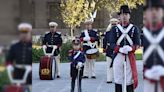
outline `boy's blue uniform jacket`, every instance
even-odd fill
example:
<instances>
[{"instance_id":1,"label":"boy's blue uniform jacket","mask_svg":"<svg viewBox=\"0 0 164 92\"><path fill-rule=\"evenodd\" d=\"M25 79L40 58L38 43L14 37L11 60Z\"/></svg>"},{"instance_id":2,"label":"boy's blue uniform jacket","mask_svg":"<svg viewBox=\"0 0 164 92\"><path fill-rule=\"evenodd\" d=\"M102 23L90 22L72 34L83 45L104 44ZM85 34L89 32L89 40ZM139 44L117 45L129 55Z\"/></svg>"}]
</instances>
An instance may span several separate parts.
<instances>
[{"instance_id":1,"label":"boy's blue uniform jacket","mask_svg":"<svg viewBox=\"0 0 164 92\"><path fill-rule=\"evenodd\" d=\"M83 52L82 51L78 50L78 51L73 50L69 50L69 54L72 54L68 56L68 58L71 63L71 66L72 64L75 68L77 64L79 62L80 62L84 63L85 61L85 56ZM74 59L74 56L80 51L80 53L78 57Z\"/></svg>"}]
</instances>

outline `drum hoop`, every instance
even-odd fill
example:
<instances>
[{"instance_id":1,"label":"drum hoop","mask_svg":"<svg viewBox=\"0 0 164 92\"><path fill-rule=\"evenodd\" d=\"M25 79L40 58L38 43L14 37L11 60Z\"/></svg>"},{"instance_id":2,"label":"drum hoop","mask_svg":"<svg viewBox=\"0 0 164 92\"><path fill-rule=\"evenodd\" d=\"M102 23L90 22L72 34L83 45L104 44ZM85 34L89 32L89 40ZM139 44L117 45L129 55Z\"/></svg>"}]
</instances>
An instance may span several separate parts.
<instances>
[{"instance_id":1,"label":"drum hoop","mask_svg":"<svg viewBox=\"0 0 164 92\"><path fill-rule=\"evenodd\" d=\"M98 52L98 49L96 48L92 49L90 49L86 51L86 54L94 54ZM89 53L89 51L92 51L90 50L95 50L95 52Z\"/></svg>"}]
</instances>

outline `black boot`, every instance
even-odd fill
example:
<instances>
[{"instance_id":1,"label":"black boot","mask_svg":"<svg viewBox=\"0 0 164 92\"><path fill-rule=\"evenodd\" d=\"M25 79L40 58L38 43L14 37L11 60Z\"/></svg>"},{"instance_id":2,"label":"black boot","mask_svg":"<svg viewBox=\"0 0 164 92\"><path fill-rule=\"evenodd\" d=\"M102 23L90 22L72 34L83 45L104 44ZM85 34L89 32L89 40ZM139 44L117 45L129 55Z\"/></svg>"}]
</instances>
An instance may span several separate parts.
<instances>
[{"instance_id":1,"label":"black boot","mask_svg":"<svg viewBox=\"0 0 164 92\"><path fill-rule=\"evenodd\" d=\"M115 84L115 92L122 92L122 85L120 84Z\"/></svg>"},{"instance_id":2,"label":"black boot","mask_svg":"<svg viewBox=\"0 0 164 92\"><path fill-rule=\"evenodd\" d=\"M71 89L71 92L74 92L74 89Z\"/></svg>"},{"instance_id":3,"label":"black boot","mask_svg":"<svg viewBox=\"0 0 164 92\"><path fill-rule=\"evenodd\" d=\"M71 86L71 92L74 92L75 84L75 80L72 79Z\"/></svg>"},{"instance_id":4,"label":"black boot","mask_svg":"<svg viewBox=\"0 0 164 92\"><path fill-rule=\"evenodd\" d=\"M81 79L79 79L79 92L82 92L81 85Z\"/></svg>"},{"instance_id":5,"label":"black boot","mask_svg":"<svg viewBox=\"0 0 164 92\"><path fill-rule=\"evenodd\" d=\"M133 83L132 85L128 85L127 88L127 92L134 92Z\"/></svg>"}]
</instances>

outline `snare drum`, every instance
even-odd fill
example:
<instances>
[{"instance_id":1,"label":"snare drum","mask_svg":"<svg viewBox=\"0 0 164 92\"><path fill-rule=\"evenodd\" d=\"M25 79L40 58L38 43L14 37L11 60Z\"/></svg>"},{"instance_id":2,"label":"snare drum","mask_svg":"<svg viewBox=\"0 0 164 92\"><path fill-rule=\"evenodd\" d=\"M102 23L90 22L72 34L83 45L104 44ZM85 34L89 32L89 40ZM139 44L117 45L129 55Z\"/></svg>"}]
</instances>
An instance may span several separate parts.
<instances>
[{"instance_id":1,"label":"snare drum","mask_svg":"<svg viewBox=\"0 0 164 92\"><path fill-rule=\"evenodd\" d=\"M94 48L95 49L90 49L86 51L86 57L89 59L96 59L99 55L98 49Z\"/></svg>"}]
</instances>

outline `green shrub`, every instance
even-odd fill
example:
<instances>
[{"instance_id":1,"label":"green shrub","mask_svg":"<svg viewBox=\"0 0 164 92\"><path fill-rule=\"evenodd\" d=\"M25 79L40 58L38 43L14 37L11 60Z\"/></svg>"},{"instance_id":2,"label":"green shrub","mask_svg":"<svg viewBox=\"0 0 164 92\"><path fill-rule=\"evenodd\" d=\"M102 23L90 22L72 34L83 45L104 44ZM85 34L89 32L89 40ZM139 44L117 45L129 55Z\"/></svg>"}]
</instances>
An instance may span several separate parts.
<instances>
[{"instance_id":1,"label":"green shrub","mask_svg":"<svg viewBox=\"0 0 164 92\"><path fill-rule=\"evenodd\" d=\"M68 62L68 58L67 60L68 54L68 52L71 48L72 50L72 42L70 41L65 42L67 43L63 43L63 45L62 45L60 54L61 56L61 62Z\"/></svg>"},{"instance_id":2,"label":"green shrub","mask_svg":"<svg viewBox=\"0 0 164 92\"><path fill-rule=\"evenodd\" d=\"M10 83L9 80L7 73L7 71L3 71L5 72L0 73L0 92L2 92L2 90L3 86L9 84Z\"/></svg>"},{"instance_id":3,"label":"green shrub","mask_svg":"<svg viewBox=\"0 0 164 92\"><path fill-rule=\"evenodd\" d=\"M64 44L62 45L60 54L61 56L61 62L67 62L68 60L67 59L68 51L71 49L72 45L71 41L67 41L66 43L62 43ZM44 53L42 49L38 49L34 48L32 50L32 58L34 63L38 63L40 59L40 57L44 55Z\"/></svg>"},{"instance_id":4,"label":"green shrub","mask_svg":"<svg viewBox=\"0 0 164 92\"><path fill-rule=\"evenodd\" d=\"M142 54L135 54L136 58L136 60L142 60Z\"/></svg>"},{"instance_id":5,"label":"green shrub","mask_svg":"<svg viewBox=\"0 0 164 92\"><path fill-rule=\"evenodd\" d=\"M97 61L106 61L106 57L103 53L99 53L99 58L98 56Z\"/></svg>"},{"instance_id":6,"label":"green shrub","mask_svg":"<svg viewBox=\"0 0 164 92\"><path fill-rule=\"evenodd\" d=\"M42 49L38 49L34 48L32 50L32 58L34 63L38 63L40 59L40 57L44 55L44 53Z\"/></svg>"},{"instance_id":7,"label":"green shrub","mask_svg":"<svg viewBox=\"0 0 164 92\"><path fill-rule=\"evenodd\" d=\"M4 65L5 61L4 63L5 59L5 56L0 56L0 65Z\"/></svg>"}]
</instances>

